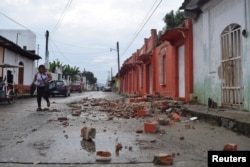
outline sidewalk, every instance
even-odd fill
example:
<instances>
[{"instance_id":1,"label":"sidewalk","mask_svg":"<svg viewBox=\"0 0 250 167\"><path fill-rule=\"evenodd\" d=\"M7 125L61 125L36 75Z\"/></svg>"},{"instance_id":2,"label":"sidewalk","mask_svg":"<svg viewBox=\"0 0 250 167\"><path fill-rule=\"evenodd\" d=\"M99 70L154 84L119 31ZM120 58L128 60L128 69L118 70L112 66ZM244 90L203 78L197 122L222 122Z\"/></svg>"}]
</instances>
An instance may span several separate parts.
<instances>
[{"instance_id":1,"label":"sidewalk","mask_svg":"<svg viewBox=\"0 0 250 167\"><path fill-rule=\"evenodd\" d=\"M196 105L198 104L192 105L187 104L183 106L187 108L183 111L192 116L196 116L199 119L203 120L209 123L215 124L215 125L224 127L233 131L240 134L250 137L250 112L237 110L229 109L212 109L202 105Z\"/></svg>"}]
</instances>

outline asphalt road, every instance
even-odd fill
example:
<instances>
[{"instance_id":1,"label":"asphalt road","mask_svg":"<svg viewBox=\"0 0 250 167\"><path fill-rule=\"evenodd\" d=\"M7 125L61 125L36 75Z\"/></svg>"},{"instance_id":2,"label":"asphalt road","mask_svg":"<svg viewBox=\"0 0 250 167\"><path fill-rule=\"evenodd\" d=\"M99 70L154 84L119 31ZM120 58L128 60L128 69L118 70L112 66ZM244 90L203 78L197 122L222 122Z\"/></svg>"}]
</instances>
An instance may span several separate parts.
<instances>
[{"instance_id":1,"label":"asphalt road","mask_svg":"<svg viewBox=\"0 0 250 167\"><path fill-rule=\"evenodd\" d=\"M154 166L152 162L155 154L162 153L166 153L175 154L173 167L196 166L203 167L207 166L207 150L222 150L225 144L230 143L234 143L238 145L238 150L250 150L250 139L244 136L241 136L224 128L215 126L200 121L190 124L194 127L187 130L186 126L188 118L183 117L181 122L176 123L174 126L160 126L167 132L163 134L158 133L154 134L143 133L139 134L134 131L139 130L143 130L143 125L146 120L155 120L160 117L165 117L164 113L159 113L151 117L127 119L115 118L112 120L107 120L107 114L98 110L98 108L91 108L79 117L75 117L71 115L72 109L66 104L71 102L78 101L84 98L103 98L111 100L116 100L122 97L110 92L85 92L81 93L72 93L70 97L55 97L51 98L51 109L59 110L61 112L36 112L36 98L20 99L15 103L10 105L4 102L0 102L0 167L7 167L42 166L51 167L91 166L95 167L103 166L108 167L120 166L124 167L141 166L145 167ZM80 129L85 126L91 126L97 129L96 138L92 141L84 141L80 136ZM111 162L105 164L96 162L95 157L95 152L101 150L111 151L112 156ZM63 126L62 122L58 121L58 117L68 117L69 126ZM118 156L115 152L115 147L117 143L121 143L123 147ZM41 104L45 106L45 101ZM183 140L180 140L181 136Z\"/></svg>"}]
</instances>

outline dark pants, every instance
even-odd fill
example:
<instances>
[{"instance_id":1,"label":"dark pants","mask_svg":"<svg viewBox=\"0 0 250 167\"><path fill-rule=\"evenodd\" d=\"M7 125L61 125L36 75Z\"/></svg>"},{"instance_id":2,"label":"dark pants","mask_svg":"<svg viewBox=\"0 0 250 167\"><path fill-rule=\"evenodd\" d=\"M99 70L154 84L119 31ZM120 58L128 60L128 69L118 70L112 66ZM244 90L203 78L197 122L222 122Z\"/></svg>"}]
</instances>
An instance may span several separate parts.
<instances>
[{"instance_id":1,"label":"dark pants","mask_svg":"<svg viewBox=\"0 0 250 167\"><path fill-rule=\"evenodd\" d=\"M46 86L42 87L37 87L37 102L39 109L41 107L41 103L42 97L46 100L47 103L49 103L49 94L50 93L46 92L45 87Z\"/></svg>"}]
</instances>

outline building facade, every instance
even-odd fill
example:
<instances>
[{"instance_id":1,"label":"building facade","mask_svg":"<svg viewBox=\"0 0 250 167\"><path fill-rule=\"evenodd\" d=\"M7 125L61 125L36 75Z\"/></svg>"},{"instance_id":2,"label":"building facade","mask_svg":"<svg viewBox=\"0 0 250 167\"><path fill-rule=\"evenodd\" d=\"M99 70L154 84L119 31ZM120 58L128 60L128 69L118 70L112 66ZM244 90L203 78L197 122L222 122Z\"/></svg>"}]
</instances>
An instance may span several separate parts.
<instances>
[{"instance_id":1,"label":"building facade","mask_svg":"<svg viewBox=\"0 0 250 167\"><path fill-rule=\"evenodd\" d=\"M181 8L184 9L186 16L193 19L193 41L194 85L194 92L191 96L197 98L200 103L208 105L209 103L209 99L221 106L229 106L241 109L250 110L250 48L250 39L249 35L250 27L250 0L212 0L206 1L200 0L196 1L192 1L185 0Z\"/></svg>"},{"instance_id":2,"label":"building facade","mask_svg":"<svg viewBox=\"0 0 250 167\"><path fill-rule=\"evenodd\" d=\"M18 68L9 68L9 69L4 68L0 68L0 78L4 78L8 70L12 73L14 80L13 79L16 88L18 91L18 93L22 93L29 92L29 87L33 80L34 75L37 70L35 67L35 60L37 60L41 58L41 57L37 55L22 48L11 41L2 36L0 36L0 63L3 64L8 64L12 65L19 66Z\"/></svg>"}]
</instances>

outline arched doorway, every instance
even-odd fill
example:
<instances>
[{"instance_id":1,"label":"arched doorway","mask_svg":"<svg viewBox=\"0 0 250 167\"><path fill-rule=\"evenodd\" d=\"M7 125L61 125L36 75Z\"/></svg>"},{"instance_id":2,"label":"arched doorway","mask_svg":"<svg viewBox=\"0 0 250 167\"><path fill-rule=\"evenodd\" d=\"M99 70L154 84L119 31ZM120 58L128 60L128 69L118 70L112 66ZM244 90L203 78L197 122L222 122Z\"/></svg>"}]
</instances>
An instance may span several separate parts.
<instances>
[{"instance_id":1,"label":"arched doorway","mask_svg":"<svg viewBox=\"0 0 250 167\"><path fill-rule=\"evenodd\" d=\"M243 103L243 92L242 75L241 54L242 54L241 50L241 26L237 24L231 24L225 28L221 35L221 47L222 53L221 57L222 77L222 104L229 105L242 105Z\"/></svg>"}]
</instances>

